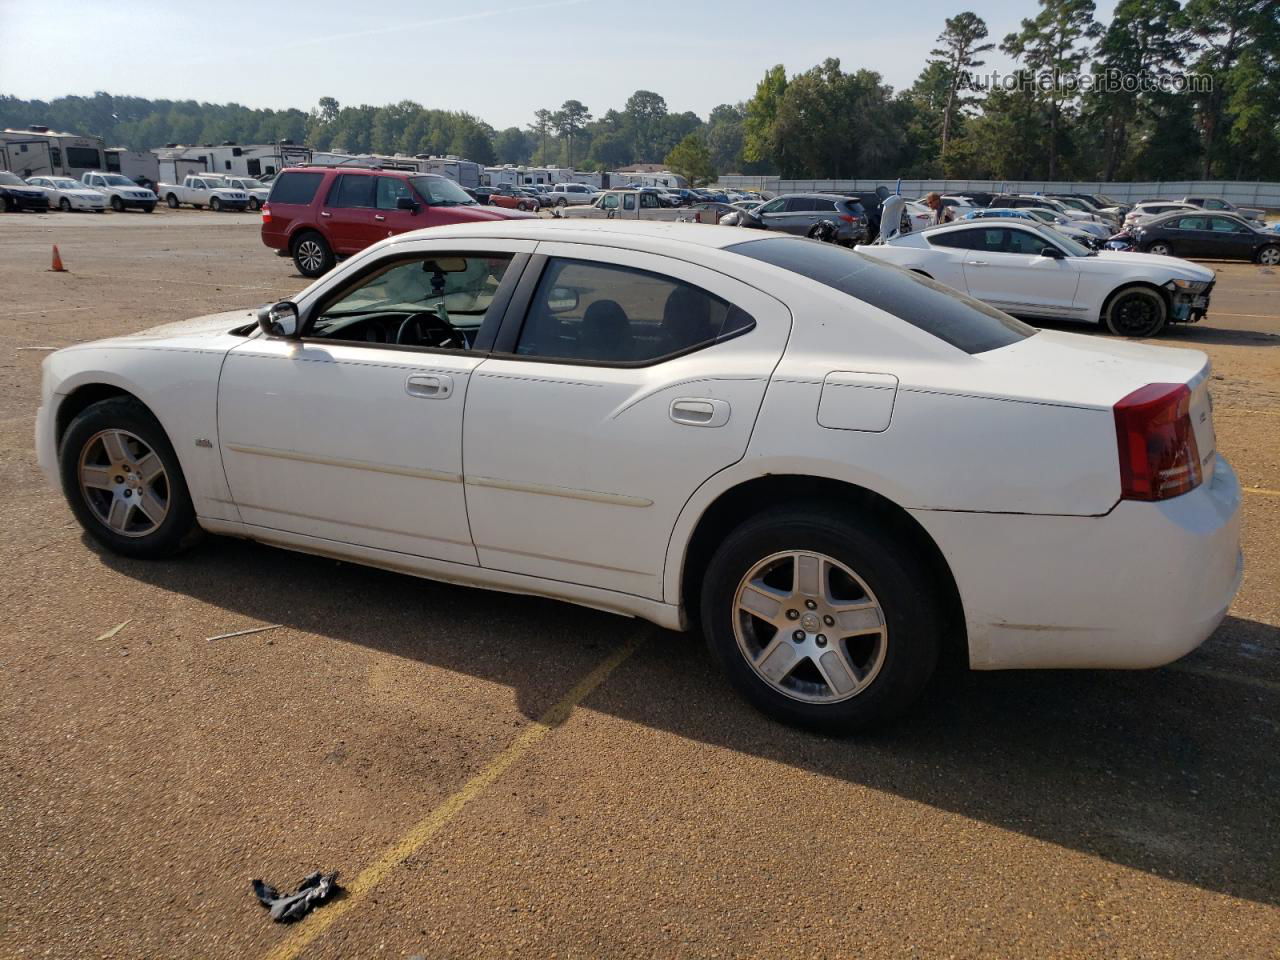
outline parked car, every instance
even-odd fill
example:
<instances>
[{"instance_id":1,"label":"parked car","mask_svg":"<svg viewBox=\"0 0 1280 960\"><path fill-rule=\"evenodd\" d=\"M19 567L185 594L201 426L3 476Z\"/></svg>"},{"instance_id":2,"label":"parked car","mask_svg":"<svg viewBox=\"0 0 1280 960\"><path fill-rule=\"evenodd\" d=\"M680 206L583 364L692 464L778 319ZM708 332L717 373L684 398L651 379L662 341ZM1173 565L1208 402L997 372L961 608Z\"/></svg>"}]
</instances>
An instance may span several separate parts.
<instances>
[{"instance_id":1,"label":"parked car","mask_svg":"<svg viewBox=\"0 0 1280 960\"><path fill-rule=\"evenodd\" d=\"M1074 221L1091 222L1106 226L1108 230L1114 230L1117 226L1109 218L1097 213L1091 213L1066 204L1060 200L1040 195L999 195L994 198L989 206L1001 208L1041 208L1054 210Z\"/></svg>"},{"instance_id":2,"label":"parked car","mask_svg":"<svg viewBox=\"0 0 1280 960\"><path fill-rule=\"evenodd\" d=\"M677 219L681 221L715 224L721 223L722 218L730 214L738 215L747 212L735 204L727 204L715 202L699 202L682 209Z\"/></svg>"},{"instance_id":3,"label":"parked car","mask_svg":"<svg viewBox=\"0 0 1280 960\"><path fill-rule=\"evenodd\" d=\"M693 191L688 188L669 188L667 192L674 197L678 199L678 205L682 205L687 206L699 201Z\"/></svg>"},{"instance_id":4,"label":"parked car","mask_svg":"<svg viewBox=\"0 0 1280 960\"><path fill-rule=\"evenodd\" d=\"M188 205L200 210L206 206L216 212L228 209L242 211L248 208L250 198L247 192L229 186L216 176L200 175L187 175L181 184L160 183L158 187L161 195L171 209L177 209L182 205Z\"/></svg>"},{"instance_id":5,"label":"parked car","mask_svg":"<svg viewBox=\"0 0 1280 960\"><path fill-rule=\"evenodd\" d=\"M0 171L0 212L16 212L28 210L45 211L49 210L49 202L44 190L29 185L18 175L8 171Z\"/></svg>"},{"instance_id":6,"label":"parked car","mask_svg":"<svg viewBox=\"0 0 1280 960\"><path fill-rule=\"evenodd\" d=\"M152 213L158 201L157 194L149 189L141 187L132 180L120 174L100 171L90 171L82 174L81 181L87 186L104 194L113 211L120 212L131 209L139 209L146 213Z\"/></svg>"},{"instance_id":7,"label":"parked car","mask_svg":"<svg viewBox=\"0 0 1280 960\"><path fill-rule=\"evenodd\" d=\"M1074 226L1072 221L1052 210L1031 208L1021 209L989 208L980 208L969 212L962 218L968 220L995 220L1022 219L1044 224L1090 249L1098 249L1101 244L1110 234L1103 229L1100 235L1089 232L1081 226ZM1098 226L1093 223L1088 226Z\"/></svg>"},{"instance_id":8,"label":"parked car","mask_svg":"<svg viewBox=\"0 0 1280 960\"><path fill-rule=\"evenodd\" d=\"M549 197L554 205L562 208L568 205L587 205L593 203L598 192L588 185L576 183L556 183L549 192Z\"/></svg>"},{"instance_id":9,"label":"parked car","mask_svg":"<svg viewBox=\"0 0 1280 960\"><path fill-rule=\"evenodd\" d=\"M266 201L270 191L269 183L250 177L233 176L228 174L222 174L219 178L223 184L229 188L243 192L248 196L248 209L255 211L259 210Z\"/></svg>"},{"instance_id":10,"label":"parked car","mask_svg":"<svg viewBox=\"0 0 1280 960\"><path fill-rule=\"evenodd\" d=\"M601 192L590 206L558 207L552 212L565 219L649 219L674 221L682 218L682 211L666 206L656 191L618 189Z\"/></svg>"},{"instance_id":11,"label":"parked car","mask_svg":"<svg viewBox=\"0 0 1280 960\"><path fill-rule=\"evenodd\" d=\"M492 189L489 199L490 204L494 206L525 211L535 211L541 208L542 203L535 195L524 189L506 184L502 184Z\"/></svg>"},{"instance_id":12,"label":"parked car","mask_svg":"<svg viewBox=\"0 0 1280 960\"><path fill-rule=\"evenodd\" d=\"M81 182L68 177L58 176L36 176L27 178L26 184L39 189L44 193L50 207L56 207L64 212L75 211L84 211L101 213L105 211L107 200L103 193L87 187Z\"/></svg>"},{"instance_id":13,"label":"parked car","mask_svg":"<svg viewBox=\"0 0 1280 960\"><path fill-rule=\"evenodd\" d=\"M858 248L870 255L937 280L1001 310L1024 319L1063 319L1105 324L1113 334L1131 337L1155 337L1170 322L1197 322L1207 313L1215 276L1212 270L1184 260L1133 253L1088 250L1060 233L1029 221L1009 220L987 223L964 220L896 238L884 244Z\"/></svg>"},{"instance_id":14,"label":"parked car","mask_svg":"<svg viewBox=\"0 0 1280 960\"><path fill-rule=\"evenodd\" d=\"M1126 216L1123 226L1130 229L1149 220L1174 212L1183 212L1196 213L1200 209L1190 205L1175 201L1157 200L1149 200L1140 202L1134 206Z\"/></svg>"},{"instance_id":15,"label":"parked car","mask_svg":"<svg viewBox=\"0 0 1280 960\"><path fill-rule=\"evenodd\" d=\"M1096 197L1085 194L1050 194L1049 197L1081 211L1101 216L1108 221L1115 227L1119 226L1128 208L1112 203L1107 203Z\"/></svg>"},{"instance_id":16,"label":"parked car","mask_svg":"<svg viewBox=\"0 0 1280 960\"><path fill-rule=\"evenodd\" d=\"M445 226L384 239L290 300L247 314L244 309L60 350L46 358L36 432L38 462L91 539L128 558L160 560L192 545L202 529L412 575L568 600L685 630L697 623L735 688L777 719L843 732L893 717L920 697L940 658L957 652L975 669L1154 667L1196 648L1221 622L1241 582L1240 483L1216 449L1205 354L1036 330L940 284L835 246L774 234L675 224L530 222Z\"/></svg>"},{"instance_id":17,"label":"parked car","mask_svg":"<svg viewBox=\"0 0 1280 960\"><path fill-rule=\"evenodd\" d=\"M1227 200L1213 197L1195 196L1182 197L1183 203L1210 211L1215 211L1235 214L1249 220L1255 221L1260 224L1264 223L1265 211L1251 208L1241 208Z\"/></svg>"},{"instance_id":18,"label":"parked car","mask_svg":"<svg viewBox=\"0 0 1280 960\"><path fill-rule=\"evenodd\" d=\"M1167 256L1246 260L1269 266L1280 265L1280 243L1274 233L1258 228L1241 216L1230 214L1187 213L1182 212L1165 215L1138 225L1132 232L1136 249L1153 254Z\"/></svg>"},{"instance_id":19,"label":"parked car","mask_svg":"<svg viewBox=\"0 0 1280 960\"><path fill-rule=\"evenodd\" d=\"M803 236L817 236L821 221L831 221L837 226L837 242L849 245L866 242L868 238L868 216L861 203L839 194L795 194L782 196L767 202L752 212L770 230L778 230Z\"/></svg>"},{"instance_id":20,"label":"parked car","mask_svg":"<svg viewBox=\"0 0 1280 960\"><path fill-rule=\"evenodd\" d=\"M412 230L442 225L532 217L531 213L481 206L451 179L438 175L346 166L312 166L285 169L276 176L267 204L262 209L261 239L265 245L293 258L298 271L305 277L317 277L332 269L337 258L349 256L386 237Z\"/></svg>"}]
</instances>

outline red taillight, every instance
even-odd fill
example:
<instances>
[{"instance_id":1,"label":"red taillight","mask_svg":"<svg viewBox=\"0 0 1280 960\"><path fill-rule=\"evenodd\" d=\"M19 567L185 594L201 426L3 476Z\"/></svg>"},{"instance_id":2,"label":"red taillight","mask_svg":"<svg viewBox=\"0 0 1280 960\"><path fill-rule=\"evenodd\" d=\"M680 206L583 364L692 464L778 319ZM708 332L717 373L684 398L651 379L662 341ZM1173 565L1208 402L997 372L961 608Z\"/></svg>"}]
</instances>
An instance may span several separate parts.
<instances>
[{"instance_id":1,"label":"red taillight","mask_svg":"<svg viewBox=\"0 0 1280 960\"><path fill-rule=\"evenodd\" d=\"M849 215L840 215L839 218L842 221L846 223L853 223L858 219L853 216Z\"/></svg>"},{"instance_id":2,"label":"red taillight","mask_svg":"<svg viewBox=\"0 0 1280 960\"><path fill-rule=\"evenodd\" d=\"M262 222L266 224L271 222L271 216L269 208L265 205L261 208Z\"/></svg>"},{"instance_id":3,"label":"red taillight","mask_svg":"<svg viewBox=\"0 0 1280 960\"><path fill-rule=\"evenodd\" d=\"M1197 487L1202 481L1198 448L1190 415L1191 390L1186 384L1155 383L1147 385L1131 393L1115 404L1114 414L1119 454L1122 499L1153 501L1176 497Z\"/></svg>"}]
</instances>

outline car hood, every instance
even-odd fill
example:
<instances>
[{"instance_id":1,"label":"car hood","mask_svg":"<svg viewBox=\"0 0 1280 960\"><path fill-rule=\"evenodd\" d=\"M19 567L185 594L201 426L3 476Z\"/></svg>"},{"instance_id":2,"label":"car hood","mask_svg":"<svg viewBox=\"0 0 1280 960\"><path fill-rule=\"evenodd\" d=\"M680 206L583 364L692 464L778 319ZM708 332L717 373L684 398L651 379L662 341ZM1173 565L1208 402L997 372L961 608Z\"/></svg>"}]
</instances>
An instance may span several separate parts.
<instances>
[{"instance_id":1,"label":"car hood","mask_svg":"<svg viewBox=\"0 0 1280 960\"><path fill-rule=\"evenodd\" d=\"M20 185L0 184L0 189L24 195L39 196L43 197L44 193L41 188L25 185Z\"/></svg>"},{"instance_id":2,"label":"car hood","mask_svg":"<svg viewBox=\"0 0 1280 960\"><path fill-rule=\"evenodd\" d=\"M1208 282L1215 278L1214 270L1180 258L1145 253L1116 251L1099 251L1095 257L1100 262L1121 264L1129 266L1144 265L1156 270L1167 271L1184 279Z\"/></svg>"},{"instance_id":3,"label":"car hood","mask_svg":"<svg viewBox=\"0 0 1280 960\"><path fill-rule=\"evenodd\" d=\"M477 206L471 207L441 208L451 211L451 215L457 218L456 222L479 222L499 220L525 219L537 216L534 214L513 209Z\"/></svg>"},{"instance_id":4,"label":"car hood","mask_svg":"<svg viewBox=\"0 0 1280 960\"><path fill-rule=\"evenodd\" d=\"M256 323L256 313L252 310L241 309L201 316L165 324L115 338L109 341L131 345L138 345L140 341L168 341L176 339L208 339L226 334L234 329Z\"/></svg>"}]
</instances>

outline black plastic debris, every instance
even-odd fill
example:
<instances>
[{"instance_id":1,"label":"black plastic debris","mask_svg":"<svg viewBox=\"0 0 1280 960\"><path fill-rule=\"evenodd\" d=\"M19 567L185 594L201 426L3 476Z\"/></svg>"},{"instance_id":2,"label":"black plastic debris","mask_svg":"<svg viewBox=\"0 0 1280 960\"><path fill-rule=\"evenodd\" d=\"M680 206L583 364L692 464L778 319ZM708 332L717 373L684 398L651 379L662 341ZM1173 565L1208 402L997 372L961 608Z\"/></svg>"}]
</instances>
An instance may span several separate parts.
<instances>
[{"instance_id":1,"label":"black plastic debris","mask_svg":"<svg viewBox=\"0 0 1280 960\"><path fill-rule=\"evenodd\" d=\"M341 889L337 882L337 871L326 874L318 872L309 875L300 883L297 892L283 894L260 879L252 880L253 891L263 906L269 908L271 919L276 922L287 923L299 920L314 907L324 902Z\"/></svg>"}]
</instances>

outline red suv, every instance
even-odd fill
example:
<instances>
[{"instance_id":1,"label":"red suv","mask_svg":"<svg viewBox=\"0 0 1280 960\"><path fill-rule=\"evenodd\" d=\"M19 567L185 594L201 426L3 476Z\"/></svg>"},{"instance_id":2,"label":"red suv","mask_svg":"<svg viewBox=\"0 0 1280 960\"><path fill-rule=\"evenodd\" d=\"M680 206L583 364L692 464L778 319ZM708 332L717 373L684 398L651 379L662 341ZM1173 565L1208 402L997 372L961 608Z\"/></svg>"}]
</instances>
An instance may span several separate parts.
<instances>
[{"instance_id":1,"label":"red suv","mask_svg":"<svg viewBox=\"0 0 1280 960\"><path fill-rule=\"evenodd\" d=\"M316 278L331 269L338 257L349 256L388 236L437 225L530 217L528 213L480 206L455 182L443 176L370 168L308 166L286 169L277 175L262 211L261 237L264 245L291 255L301 275Z\"/></svg>"}]
</instances>

